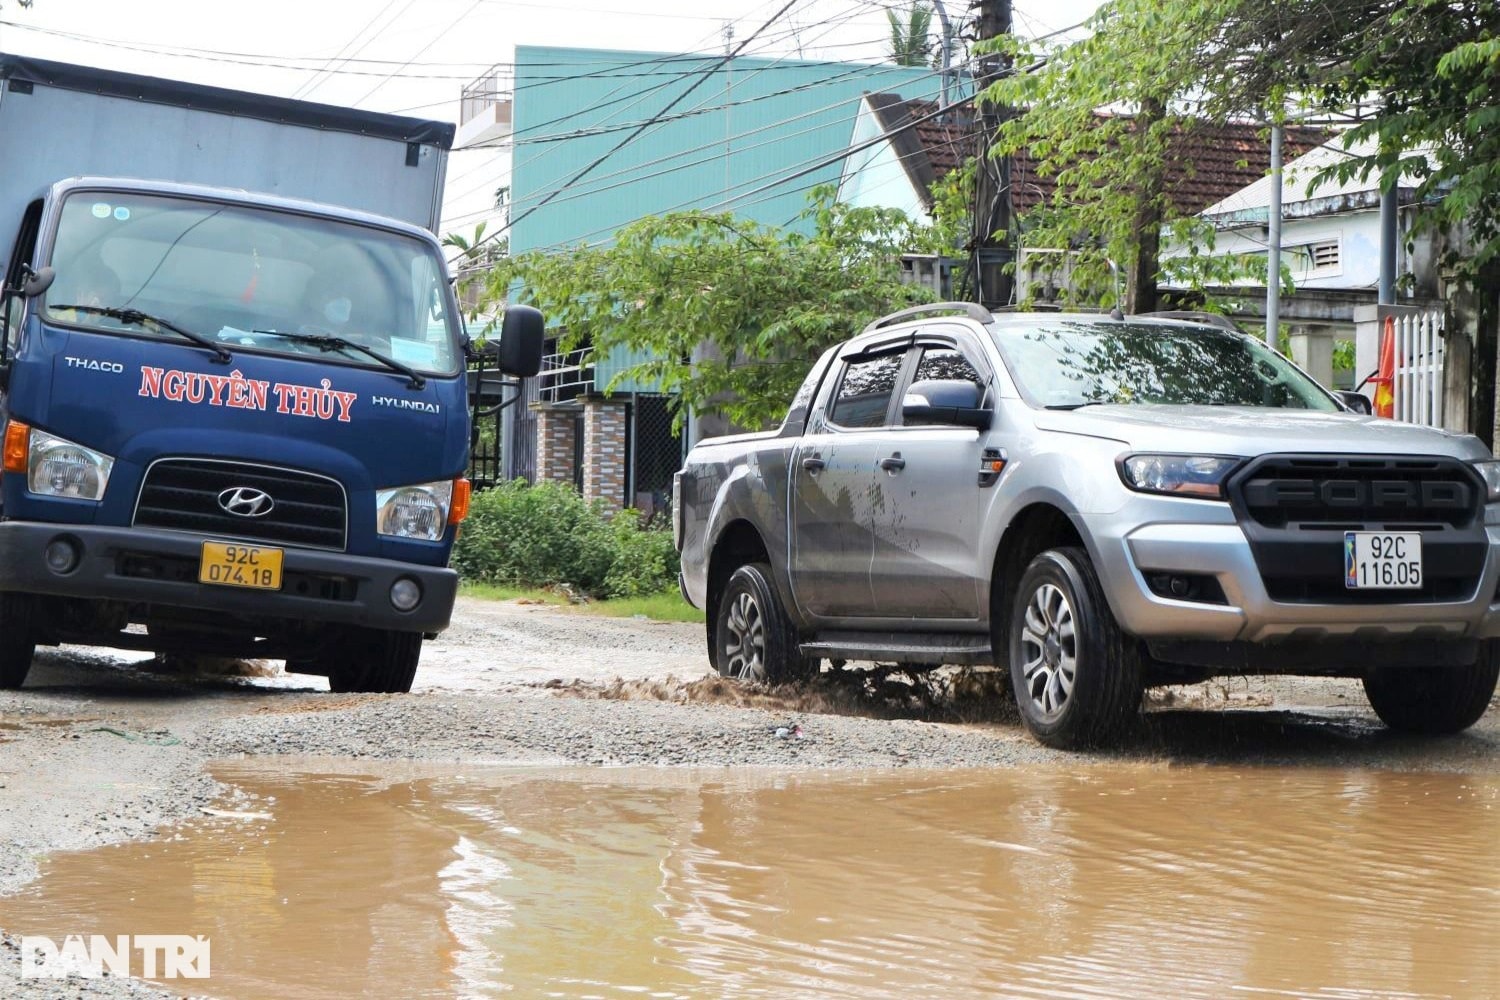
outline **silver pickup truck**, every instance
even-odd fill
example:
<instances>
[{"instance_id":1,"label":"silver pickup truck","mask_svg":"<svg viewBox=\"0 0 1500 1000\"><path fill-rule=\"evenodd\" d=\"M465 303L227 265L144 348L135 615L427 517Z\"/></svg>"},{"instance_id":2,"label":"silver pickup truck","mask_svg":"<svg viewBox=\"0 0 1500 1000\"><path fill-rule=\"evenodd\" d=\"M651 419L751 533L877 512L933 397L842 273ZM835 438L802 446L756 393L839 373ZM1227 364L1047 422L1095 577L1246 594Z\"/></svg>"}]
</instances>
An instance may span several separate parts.
<instances>
[{"instance_id":1,"label":"silver pickup truck","mask_svg":"<svg viewBox=\"0 0 1500 1000\"><path fill-rule=\"evenodd\" d=\"M894 313L817 360L776 431L705 440L691 451L675 485L674 516L686 599L706 611L709 654L721 674L752 681L787 682L815 673L823 659L1008 666L1023 721L1039 741L1057 747L1096 746L1120 739L1137 715L1144 688L1234 673L1360 677L1375 712L1390 727L1420 733L1453 733L1474 724L1489 704L1500 668L1500 466L1476 437L1370 418L1255 339L1213 323L1098 315L994 313L953 303Z\"/></svg>"}]
</instances>

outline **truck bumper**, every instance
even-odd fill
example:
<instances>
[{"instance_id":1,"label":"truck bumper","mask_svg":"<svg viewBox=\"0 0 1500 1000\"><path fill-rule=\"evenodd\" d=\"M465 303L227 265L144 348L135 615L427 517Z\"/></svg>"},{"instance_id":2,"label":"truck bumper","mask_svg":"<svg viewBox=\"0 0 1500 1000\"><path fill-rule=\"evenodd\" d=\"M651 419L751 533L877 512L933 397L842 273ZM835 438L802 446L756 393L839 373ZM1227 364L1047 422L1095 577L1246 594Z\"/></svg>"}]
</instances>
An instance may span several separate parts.
<instances>
[{"instance_id":1,"label":"truck bumper","mask_svg":"<svg viewBox=\"0 0 1500 1000\"><path fill-rule=\"evenodd\" d=\"M201 584L197 578L203 538L184 532L18 521L0 522L0 590L81 599L199 609L258 617L332 623L413 632L435 633L448 626L457 591L458 575L452 570L319 550L283 548L283 587L274 591ZM421 599L409 611L400 611L391 603L391 586L403 578L417 583ZM48 564L47 548L55 542L71 545L76 555L73 566L61 573Z\"/></svg>"},{"instance_id":2,"label":"truck bumper","mask_svg":"<svg viewBox=\"0 0 1500 1000\"><path fill-rule=\"evenodd\" d=\"M1500 594L1500 527L1487 527L1488 552L1474 589L1458 601L1403 601L1399 590L1390 592L1389 598L1367 603L1276 601L1267 590L1247 536L1239 524L1157 523L1128 528L1124 533L1095 532L1101 572L1115 616L1127 631L1141 638L1256 643L1344 638L1378 641L1406 638L1438 641L1500 637ZM1147 579L1178 575L1186 579L1211 577L1223 591L1222 603L1203 599L1179 600L1162 594Z\"/></svg>"}]
</instances>

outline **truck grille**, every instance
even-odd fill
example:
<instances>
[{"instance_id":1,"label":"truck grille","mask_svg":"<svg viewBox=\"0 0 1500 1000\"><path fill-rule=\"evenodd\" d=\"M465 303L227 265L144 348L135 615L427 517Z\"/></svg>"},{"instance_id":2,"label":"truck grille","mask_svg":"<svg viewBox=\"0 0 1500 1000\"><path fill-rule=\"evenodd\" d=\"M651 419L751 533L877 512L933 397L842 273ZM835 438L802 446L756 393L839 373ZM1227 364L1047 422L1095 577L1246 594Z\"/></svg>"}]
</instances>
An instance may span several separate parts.
<instances>
[{"instance_id":1,"label":"truck grille","mask_svg":"<svg viewBox=\"0 0 1500 1000\"><path fill-rule=\"evenodd\" d=\"M320 475L268 466L200 459L169 459L156 461L148 469L139 495L134 520L136 525L283 543L292 545L342 550L346 545L347 503L344 489L337 481ZM256 517L237 516L220 506L221 494L242 488L263 491L274 502L269 513Z\"/></svg>"},{"instance_id":2,"label":"truck grille","mask_svg":"<svg viewBox=\"0 0 1500 1000\"><path fill-rule=\"evenodd\" d=\"M1279 528L1297 524L1369 528L1439 525L1462 527L1472 523L1481 512L1483 495L1476 476L1455 459L1273 456L1254 462L1230 483L1230 495L1251 519L1268 527Z\"/></svg>"},{"instance_id":3,"label":"truck grille","mask_svg":"<svg viewBox=\"0 0 1500 1000\"><path fill-rule=\"evenodd\" d=\"M1462 462L1449 458L1272 455L1253 461L1229 480L1228 493L1257 564L1266 592L1275 601L1293 603L1348 604L1435 603L1471 600L1488 559L1488 539L1482 520L1484 492L1477 476ZM1417 590L1350 590L1343 585L1344 531L1420 531L1423 541L1423 586Z\"/></svg>"}]
</instances>

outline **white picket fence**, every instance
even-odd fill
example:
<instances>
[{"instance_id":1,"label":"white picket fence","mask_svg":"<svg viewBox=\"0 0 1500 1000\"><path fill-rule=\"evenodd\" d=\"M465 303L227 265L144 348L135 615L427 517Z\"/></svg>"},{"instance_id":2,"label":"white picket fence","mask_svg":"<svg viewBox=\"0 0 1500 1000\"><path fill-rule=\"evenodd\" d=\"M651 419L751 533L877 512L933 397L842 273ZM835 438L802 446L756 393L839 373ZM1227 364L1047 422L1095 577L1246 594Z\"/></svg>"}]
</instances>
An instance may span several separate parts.
<instances>
[{"instance_id":1,"label":"white picket fence","mask_svg":"<svg viewBox=\"0 0 1500 1000\"><path fill-rule=\"evenodd\" d=\"M1444 366L1443 310L1435 309L1386 318L1394 332L1394 419L1434 427L1443 427Z\"/></svg>"}]
</instances>

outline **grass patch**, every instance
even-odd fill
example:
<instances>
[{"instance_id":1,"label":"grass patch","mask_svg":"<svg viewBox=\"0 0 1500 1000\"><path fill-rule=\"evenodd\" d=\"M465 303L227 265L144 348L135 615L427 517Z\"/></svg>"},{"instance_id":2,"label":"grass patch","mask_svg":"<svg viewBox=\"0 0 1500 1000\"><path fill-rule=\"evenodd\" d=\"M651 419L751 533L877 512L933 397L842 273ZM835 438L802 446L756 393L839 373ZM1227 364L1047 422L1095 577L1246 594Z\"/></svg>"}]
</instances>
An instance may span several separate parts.
<instances>
[{"instance_id":1,"label":"grass patch","mask_svg":"<svg viewBox=\"0 0 1500 1000\"><path fill-rule=\"evenodd\" d=\"M702 623L704 619L703 612L691 606L675 591L638 597L594 600L578 604L572 603L566 595L545 589L531 589L465 582L461 585L460 593L465 596L489 600L521 600L531 603L540 603L582 613L618 617L643 616L651 620Z\"/></svg>"},{"instance_id":2,"label":"grass patch","mask_svg":"<svg viewBox=\"0 0 1500 1000\"><path fill-rule=\"evenodd\" d=\"M676 591L631 598L619 598L600 601L578 606L580 610L611 616L626 617L643 616L653 620L701 623L705 620L702 611L689 605Z\"/></svg>"}]
</instances>

